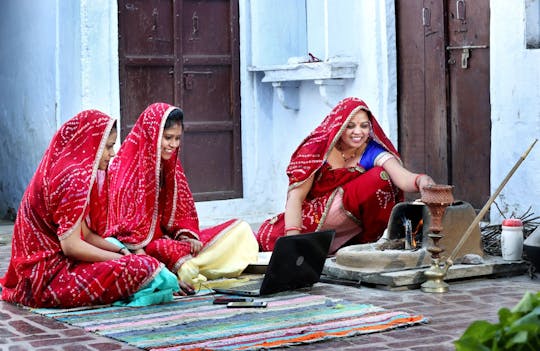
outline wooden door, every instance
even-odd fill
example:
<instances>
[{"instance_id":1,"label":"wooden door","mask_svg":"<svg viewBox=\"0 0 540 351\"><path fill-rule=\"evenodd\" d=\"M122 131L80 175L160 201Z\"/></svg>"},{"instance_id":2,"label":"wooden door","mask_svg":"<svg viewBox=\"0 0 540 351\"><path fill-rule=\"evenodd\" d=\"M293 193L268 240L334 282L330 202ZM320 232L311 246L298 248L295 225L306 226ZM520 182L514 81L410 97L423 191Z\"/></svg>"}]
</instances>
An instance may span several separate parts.
<instances>
[{"instance_id":1,"label":"wooden door","mask_svg":"<svg viewBox=\"0 0 540 351\"><path fill-rule=\"evenodd\" d=\"M144 108L154 102L162 101L181 107L184 112L185 131L182 142L181 158L192 191L196 201L237 198L242 196L240 104L239 85L238 0L119 0L119 48L121 111L122 116L121 135L123 140Z\"/></svg>"},{"instance_id":2,"label":"wooden door","mask_svg":"<svg viewBox=\"0 0 540 351\"><path fill-rule=\"evenodd\" d=\"M482 208L489 198L490 194L490 135L491 129L489 75L489 0L448 1L448 40L447 51L449 95L449 119L451 127L451 159L450 178L455 186L455 193L457 197L468 201L476 208Z\"/></svg>"},{"instance_id":3,"label":"wooden door","mask_svg":"<svg viewBox=\"0 0 540 351\"><path fill-rule=\"evenodd\" d=\"M418 172L427 172L439 183L455 185L454 198L469 202L479 210L489 198L490 160L490 113L489 90L489 0L466 1L422 0L396 0L398 67L399 150L407 167ZM466 52L469 56L465 61Z\"/></svg>"}]
</instances>

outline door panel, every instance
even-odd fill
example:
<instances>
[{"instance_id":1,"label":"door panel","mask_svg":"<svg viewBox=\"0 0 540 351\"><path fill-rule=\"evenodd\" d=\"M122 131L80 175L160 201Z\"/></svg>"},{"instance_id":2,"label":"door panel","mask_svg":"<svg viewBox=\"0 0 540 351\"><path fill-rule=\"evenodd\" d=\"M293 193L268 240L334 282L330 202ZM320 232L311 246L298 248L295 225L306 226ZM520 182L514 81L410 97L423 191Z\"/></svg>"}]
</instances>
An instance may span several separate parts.
<instances>
[{"instance_id":1,"label":"door panel","mask_svg":"<svg viewBox=\"0 0 540 351\"><path fill-rule=\"evenodd\" d=\"M209 1L192 0L183 2L183 11L182 42L184 55L230 55L231 49L231 38L229 5L227 1Z\"/></svg>"},{"instance_id":2,"label":"door panel","mask_svg":"<svg viewBox=\"0 0 540 351\"><path fill-rule=\"evenodd\" d=\"M442 1L438 0L424 0L423 15L423 28L425 45L424 50L424 89L425 93L424 122L425 168L437 182L445 184L450 182L448 171L448 143L446 89L445 31L444 8Z\"/></svg>"},{"instance_id":3,"label":"door panel","mask_svg":"<svg viewBox=\"0 0 540 351\"><path fill-rule=\"evenodd\" d=\"M240 117L238 33L238 1L216 1L184 0L182 4L181 20L182 24L182 94L181 99L185 114L190 117L186 121L186 136L190 134L192 142L185 142L182 158L190 185L198 200L224 199L242 196Z\"/></svg>"},{"instance_id":4,"label":"door panel","mask_svg":"<svg viewBox=\"0 0 540 351\"><path fill-rule=\"evenodd\" d=\"M422 1L396 1L396 12L398 63L398 84L399 98L398 103L399 133L399 150L406 166L412 170L422 170L426 169L425 153L426 149L424 142L425 137L424 122L424 107L426 103L426 91L424 81L425 62L424 57L424 34L420 15L423 7ZM414 21L419 22L414 25L409 24Z\"/></svg>"},{"instance_id":5,"label":"door panel","mask_svg":"<svg viewBox=\"0 0 540 351\"><path fill-rule=\"evenodd\" d=\"M191 133L185 138L183 142L190 145L191 152L183 154L186 162L195 166L190 170L194 174L204 174L205 182L209 185L205 189L206 192L218 192L228 193L233 185L230 178L226 175L233 171L231 167L231 163L225 158L217 158L212 156L217 155L226 155L232 153L234 145L230 134L215 132L211 131L205 132L199 132L195 133ZM208 172L207 169L215 169L215 172ZM207 162L200 162L200 160L207 160Z\"/></svg>"},{"instance_id":6,"label":"door panel","mask_svg":"<svg viewBox=\"0 0 540 351\"><path fill-rule=\"evenodd\" d=\"M196 201L234 198L242 196L240 105L239 86L238 0L119 0L119 47L122 121L121 136L125 137L144 108L153 102L162 101L181 107L184 112L185 129L180 157Z\"/></svg>"},{"instance_id":7,"label":"door panel","mask_svg":"<svg viewBox=\"0 0 540 351\"><path fill-rule=\"evenodd\" d=\"M122 117L122 140L128 134L141 112L150 104L154 102L161 101L170 102L174 101L174 81L171 74L172 66L149 66L143 67L135 65L130 65L125 68L123 89L130 92L124 98L125 100ZM124 116L129 117L124 119Z\"/></svg>"},{"instance_id":8,"label":"door panel","mask_svg":"<svg viewBox=\"0 0 540 351\"><path fill-rule=\"evenodd\" d=\"M118 2L119 18L119 55L121 110L121 135L122 141L129 132L142 111L151 103L160 101L175 104L175 62L174 58L175 52L173 18L174 20L173 3L169 0L152 0L148 1L140 0L133 1L121 0Z\"/></svg>"},{"instance_id":9,"label":"door panel","mask_svg":"<svg viewBox=\"0 0 540 351\"><path fill-rule=\"evenodd\" d=\"M171 0L139 0L137 1L119 1L119 11L122 13L120 25L122 26L122 37L123 51L126 56L146 55L151 56L157 54L161 55L167 53L170 55L174 55L173 14L174 14Z\"/></svg>"},{"instance_id":10,"label":"door panel","mask_svg":"<svg viewBox=\"0 0 540 351\"><path fill-rule=\"evenodd\" d=\"M396 0L397 46L398 50L399 149L407 167L418 172L426 171L439 183L447 183L455 186L454 197L469 202L478 210L482 207L489 196L490 162L489 48L472 49L465 68L461 66L463 50L451 49L455 47L487 45L489 41L489 1L400 0Z\"/></svg>"},{"instance_id":11,"label":"door panel","mask_svg":"<svg viewBox=\"0 0 540 351\"><path fill-rule=\"evenodd\" d=\"M227 91L231 76L230 71L227 66L190 66L189 69L184 71L184 104L192 116L201 116L204 120L209 122L226 120L230 121L234 118L229 112L231 104L231 95L222 93ZM212 104L197 104L198 99L197 92L206 91L208 101Z\"/></svg>"},{"instance_id":12,"label":"door panel","mask_svg":"<svg viewBox=\"0 0 540 351\"><path fill-rule=\"evenodd\" d=\"M448 151L447 146L448 140L447 123L445 67L445 32L443 16L444 8L441 2L435 0L405 1L396 1L397 40L398 54L398 86L399 100L398 104L399 120L399 150L406 167L417 172L427 172L439 183L448 183ZM407 194L408 201L416 198L417 194Z\"/></svg>"},{"instance_id":13,"label":"door panel","mask_svg":"<svg viewBox=\"0 0 540 351\"><path fill-rule=\"evenodd\" d=\"M488 200L490 191L489 173L490 167L490 135L491 129L489 83L489 0L476 0L474 1L448 1L448 8L449 46L448 44L450 119L452 127L451 176L456 187L454 193L457 198L466 199L480 208ZM474 47L471 49L461 49L465 47Z\"/></svg>"}]
</instances>

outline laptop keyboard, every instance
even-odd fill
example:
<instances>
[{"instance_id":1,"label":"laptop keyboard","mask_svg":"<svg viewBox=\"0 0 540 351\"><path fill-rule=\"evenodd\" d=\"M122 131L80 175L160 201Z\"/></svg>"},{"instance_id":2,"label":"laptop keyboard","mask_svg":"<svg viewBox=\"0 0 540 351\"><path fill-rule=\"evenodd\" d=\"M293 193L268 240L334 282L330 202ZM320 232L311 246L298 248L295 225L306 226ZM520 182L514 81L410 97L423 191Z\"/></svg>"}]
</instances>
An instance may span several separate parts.
<instances>
[{"instance_id":1,"label":"laptop keyboard","mask_svg":"<svg viewBox=\"0 0 540 351\"><path fill-rule=\"evenodd\" d=\"M256 281L251 281L241 285L237 286L237 288L241 288L243 290L256 290L260 288L262 283L262 280L254 280Z\"/></svg>"}]
</instances>

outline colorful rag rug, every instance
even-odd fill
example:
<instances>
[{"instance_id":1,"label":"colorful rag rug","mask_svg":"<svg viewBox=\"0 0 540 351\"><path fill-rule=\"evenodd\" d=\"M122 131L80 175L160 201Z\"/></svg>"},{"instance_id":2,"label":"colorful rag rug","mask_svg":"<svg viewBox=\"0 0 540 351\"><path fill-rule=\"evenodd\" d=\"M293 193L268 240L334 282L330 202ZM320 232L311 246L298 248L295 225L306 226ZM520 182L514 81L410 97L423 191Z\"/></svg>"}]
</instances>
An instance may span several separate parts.
<instances>
[{"instance_id":1,"label":"colorful rag rug","mask_svg":"<svg viewBox=\"0 0 540 351\"><path fill-rule=\"evenodd\" d=\"M143 307L107 307L65 310L43 309L35 309L32 311L93 332L128 343L133 346L148 350L256 350L288 346L362 334L371 333L428 322L427 318L402 312L388 310L368 304L358 304L322 296L303 293L288 293L260 299L268 302L268 308L228 308L224 305L212 305L213 296L209 295L180 298L166 304Z\"/></svg>"}]
</instances>

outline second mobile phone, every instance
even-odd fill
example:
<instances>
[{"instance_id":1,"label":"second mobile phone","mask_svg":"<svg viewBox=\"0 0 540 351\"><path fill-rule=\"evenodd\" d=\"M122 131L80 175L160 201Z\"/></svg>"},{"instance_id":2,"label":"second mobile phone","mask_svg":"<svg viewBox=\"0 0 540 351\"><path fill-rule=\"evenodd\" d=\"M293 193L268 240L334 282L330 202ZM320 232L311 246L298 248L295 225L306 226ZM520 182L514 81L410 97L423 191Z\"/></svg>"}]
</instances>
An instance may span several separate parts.
<instances>
[{"instance_id":1,"label":"second mobile phone","mask_svg":"<svg viewBox=\"0 0 540 351\"><path fill-rule=\"evenodd\" d=\"M253 301L249 302L229 302L227 305L228 308L263 308L267 307L267 302L263 301Z\"/></svg>"},{"instance_id":2,"label":"second mobile phone","mask_svg":"<svg viewBox=\"0 0 540 351\"><path fill-rule=\"evenodd\" d=\"M227 304L231 302L249 302L253 301L253 298L245 297L217 297L213 300L213 304Z\"/></svg>"}]
</instances>

